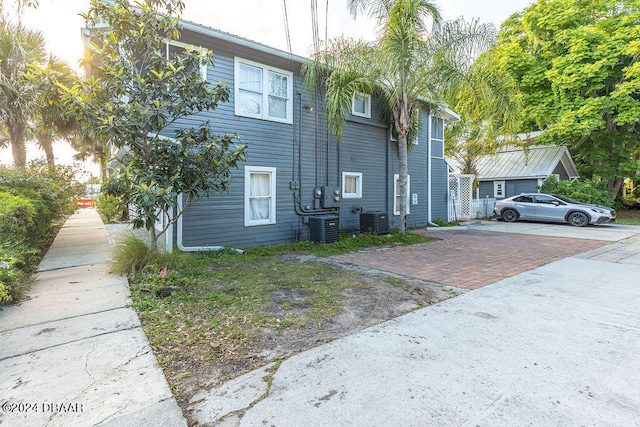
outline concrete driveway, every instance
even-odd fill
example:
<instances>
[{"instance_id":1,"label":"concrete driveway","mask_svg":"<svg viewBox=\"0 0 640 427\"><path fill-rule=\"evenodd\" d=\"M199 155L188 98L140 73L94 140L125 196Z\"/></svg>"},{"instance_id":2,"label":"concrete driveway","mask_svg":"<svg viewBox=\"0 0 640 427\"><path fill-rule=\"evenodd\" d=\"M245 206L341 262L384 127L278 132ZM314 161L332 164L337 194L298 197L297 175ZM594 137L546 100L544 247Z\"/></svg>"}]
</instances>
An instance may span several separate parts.
<instances>
[{"instance_id":1,"label":"concrete driveway","mask_svg":"<svg viewBox=\"0 0 640 427\"><path fill-rule=\"evenodd\" d=\"M457 241L455 235L513 243L521 239L526 244L508 249L514 255L536 241L527 237L566 243L571 240L581 243L572 249L576 254L515 275L292 357L280 365L256 371L209 392L210 399L198 415L201 422L219 422L223 425L317 426L405 426L448 425L461 426L640 425L640 309L640 227L588 228L589 239L515 234L510 223L508 232L483 229L450 230L447 242ZM430 252L420 249L412 254L402 254L420 260ZM464 254L459 257L459 266L473 261ZM488 224L487 227L499 227L503 224ZM580 233L568 227L567 233Z\"/></svg>"},{"instance_id":2,"label":"concrete driveway","mask_svg":"<svg viewBox=\"0 0 640 427\"><path fill-rule=\"evenodd\" d=\"M612 242L623 240L638 234L638 226L633 226L618 224L607 224L595 226L581 227L574 227L567 224L524 222L519 222L509 223L501 221L473 221L461 228L506 233L513 233L540 236L563 237L575 239L583 239L598 240ZM439 231L446 230L443 228L439 229L430 227L428 230Z\"/></svg>"}]
</instances>

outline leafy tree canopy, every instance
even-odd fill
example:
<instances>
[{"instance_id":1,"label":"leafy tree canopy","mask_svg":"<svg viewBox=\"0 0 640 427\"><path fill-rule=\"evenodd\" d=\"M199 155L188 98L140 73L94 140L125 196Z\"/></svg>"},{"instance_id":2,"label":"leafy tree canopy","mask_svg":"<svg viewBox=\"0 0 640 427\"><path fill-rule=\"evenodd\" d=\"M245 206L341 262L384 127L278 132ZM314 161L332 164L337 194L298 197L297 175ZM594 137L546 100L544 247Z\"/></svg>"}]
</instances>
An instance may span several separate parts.
<instances>
[{"instance_id":1,"label":"leafy tree canopy","mask_svg":"<svg viewBox=\"0 0 640 427\"><path fill-rule=\"evenodd\" d=\"M110 3L92 0L90 9L84 16L92 37L94 57L90 59L92 75L82 84L68 90L67 99L88 133L96 140L107 140L123 154L116 159L117 165L106 186L111 193L119 195L135 206L133 221L135 227L144 227L151 232L153 247L159 237L198 198L226 190L231 177L231 169L245 159L246 146L237 144L238 135L213 135L207 122L198 118L198 113L213 109L229 99L229 89L222 83L213 84L203 78L201 69L213 65L211 52L190 47L168 54L167 43L180 37L179 15L185 6L181 0L145 0L132 4L127 0L116 0ZM167 219L161 232L157 233L154 225L162 217ZM184 204L173 214L179 194L183 196ZM185 120L196 125L188 127Z\"/></svg>"},{"instance_id":2,"label":"leafy tree canopy","mask_svg":"<svg viewBox=\"0 0 640 427\"><path fill-rule=\"evenodd\" d=\"M640 2L634 0L540 0L521 13L513 15L503 25L495 52L501 66L510 72L523 92L524 116L530 127L546 130L539 142L570 145L584 176L601 178L608 182L608 187L617 194L625 176L635 175L638 168L640 115Z\"/></svg>"}]
</instances>

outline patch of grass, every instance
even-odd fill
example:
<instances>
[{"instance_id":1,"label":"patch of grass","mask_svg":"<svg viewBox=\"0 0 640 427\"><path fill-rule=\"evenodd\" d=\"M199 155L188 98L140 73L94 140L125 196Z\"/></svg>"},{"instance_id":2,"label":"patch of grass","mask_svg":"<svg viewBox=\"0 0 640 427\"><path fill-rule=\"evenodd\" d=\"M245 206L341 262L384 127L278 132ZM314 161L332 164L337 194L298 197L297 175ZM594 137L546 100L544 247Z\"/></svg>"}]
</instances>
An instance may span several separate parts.
<instances>
[{"instance_id":1,"label":"patch of grass","mask_svg":"<svg viewBox=\"0 0 640 427\"><path fill-rule=\"evenodd\" d=\"M365 290L369 285L359 272L335 268L327 263L311 259L300 263L296 255L312 255L323 257L357 251L370 246L391 246L425 242L433 240L420 235L403 236L395 232L388 235L361 234L356 236L343 235L339 242L323 245L307 242L265 247L248 248L243 254L230 249L214 252L178 253L168 255L150 251L146 244L127 236L120 245L117 263L121 271L129 272L133 305L142 321L147 335L178 396L183 391L176 389L177 379L192 376L201 366L214 365L220 369L220 377L233 377L243 369L253 369L269 356L262 356L265 343L282 334L313 334L315 340L323 340L322 328L329 320L343 311L343 300L351 290ZM390 285L400 285L401 279L390 278Z\"/></svg>"},{"instance_id":2,"label":"patch of grass","mask_svg":"<svg viewBox=\"0 0 640 427\"><path fill-rule=\"evenodd\" d=\"M255 337L260 328L273 328L279 330L300 325L296 315L289 317L285 310L274 315L271 308L278 298L286 297L285 301L290 308L305 307L310 318L321 320L337 315L341 310L342 291L348 287L360 286L360 279L355 273L335 269L323 262L283 263L275 259L252 260L240 259L220 263L219 258L227 258L229 254L224 254L218 257L210 253L211 264L205 256L191 261L189 267L176 271L169 271L165 276L162 271L137 273L131 276L134 306L148 327L150 341L159 347L178 345L190 346L205 343L215 350L225 351L239 349L250 339ZM172 290L164 299L160 297L161 290ZM202 262L198 269L195 265L197 261Z\"/></svg>"},{"instance_id":3,"label":"patch of grass","mask_svg":"<svg viewBox=\"0 0 640 427\"><path fill-rule=\"evenodd\" d=\"M640 225L640 210L622 210L617 212L616 223L628 225Z\"/></svg>"},{"instance_id":4,"label":"patch of grass","mask_svg":"<svg viewBox=\"0 0 640 427\"><path fill-rule=\"evenodd\" d=\"M459 222L455 221L449 222L443 220L439 218L437 220L436 218L433 222L440 227L446 227L455 226L459 225Z\"/></svg>"},{"instance_id":5,"label":"patch of grass","mask_svg":"<svg viewBox=\"0 0 640 427\"><path fill-rule=\"evenodd\" d=\"M389 276L384 279L385 281L386 282L395 286L401 286L405 284L406 283L404 279L396 277L393 277Z\"/></svg>"},{"instance_id":6,"label":"patch of grass","mask_svg":"<svg viewBox=\"0 0 640 427\"><path fill-rule=\"evenodd\" d=\"M166 267L175 265L178 257L158 250L152 250L148 244L135 233L129 232L124 235L118 242L112 260L111 271L115 273L135 273L148 266L162 266Z\"/></svg>"}]
</instances>

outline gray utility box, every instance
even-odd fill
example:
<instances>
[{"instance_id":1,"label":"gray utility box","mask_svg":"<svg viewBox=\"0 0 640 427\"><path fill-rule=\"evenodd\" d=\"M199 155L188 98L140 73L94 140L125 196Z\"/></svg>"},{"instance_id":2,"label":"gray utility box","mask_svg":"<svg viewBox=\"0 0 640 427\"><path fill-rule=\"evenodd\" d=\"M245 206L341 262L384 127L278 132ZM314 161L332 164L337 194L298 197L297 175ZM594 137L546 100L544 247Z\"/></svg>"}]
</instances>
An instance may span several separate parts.
<instances>
[{"instance_id":1,"label":"gray utility box","mask_svg":"<svg viewBox=\"0 0 640 427\"><path fill-rule=\"evenodd\" d=\"M390 230L389 227L389 218L387 212L360 212L360 232L370 232L376 234L388 234Z\"/></svg>"},{"instance_id":2,"label":"gray utility box","mask_svg":"<svg viewBox=\"0 0 640 427\"><path fill-rule=\"evenodd\" d=\"M334 208L339 207L340 197L340 189L335 187L323 186L321 190L322 192L321 200L322 208Z\"/></svg>"},{"instance_id":3,"label":"gray utility box","mask_svg":"<svg viewBox=\"0 0 640 427\"><path fill-rule=\"evenodd\" d=\"M309 217L309 223L308 223L310 234L310 240L317 243L328 243L337 242L339 239L339 221L338 216L330 215L326 216L317 216Z\"/></svg>"}]
</instances>

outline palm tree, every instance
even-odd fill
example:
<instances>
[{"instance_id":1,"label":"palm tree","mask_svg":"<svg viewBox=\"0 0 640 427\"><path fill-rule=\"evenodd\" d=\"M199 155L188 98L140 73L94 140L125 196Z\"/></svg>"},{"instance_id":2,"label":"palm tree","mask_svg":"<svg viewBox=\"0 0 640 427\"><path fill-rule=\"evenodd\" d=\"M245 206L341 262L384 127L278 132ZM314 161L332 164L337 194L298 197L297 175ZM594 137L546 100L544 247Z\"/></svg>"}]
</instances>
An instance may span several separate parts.
<instances>
[{"instance_id":1,"label":"palm tree","mask_svg":"<svg viewBox=\"0 0 640 427\"><path fill-rule=\"evenodd\" d=\"M60 138L71 138L81 130L76 121L69 113L62 101L63 91L59 85L70 87L78 83L79 79L67 64L62 60L50 54L49 60L44 68L33 65L27 74L27 78L32 81L37 91L38 100L37 115L34 132L37 142L45 152L47 162L50 167L56 166L53 150L53 142Z\"/></svg>"},{"instance_id":2,"label":"palm tree","mask_svg":"<svg viewBox=\"0 0 640 427\"><path fill-rule=\"evenodd\" d=\"M316 54L315 63L305 69L305 79L308 87L315 88L320 84L319 78L323 76L326 88L325 103L328 125L340 139L347 112L355 92L376 93L388 109L392 127L397 134L398 146L400 198L407 201L408 153L407 135L417 126L418 110L422 107L438 110L446 90L454 85L464 74L475 56L489 46L494 38L493 28L475 23L468 25L461 21L442 24L438 8L430 0L348 0L349 10L355 18L361 11L378 20L378 36L374 43L342 39L336 40L324 51ZM406 203L400 203L400 232L406 235Z\"/></svg>"},{"instance_id":3,"label":"palm tree","mask_svg":"<svg viewBox=\"0 0 640 427\"><path fill-rule=\"evenodd\" d=\"M445 141L445 154L457 160L463 174L476 174L476 162L482 155L493 154L506 145L522 145L514 136L520 131L523 106L517 85L511 76L503 71L498 65L498 61L491 50L477 58L465 73L467 78L461 79L446 94L446 102L461 116L461 120L447 127Z\"/></svg>"},{"instance_id":4,"label":"palm tree","mask_svg":"<svg viewBox=\"0 0 640 427\"><path fill-rule=\"evenodd\" d=\"M103 183L107 175L107 163L109 156L109 147L107 143L101 140L98 135L93 135L85 129L85 130L80 129L78 132L74 133L73 137L68 140L75 151L74 159L83 161L90 159L99 165L99 182Z\"/></svg>"},{"instance_id":5,"label":"palm tree","mask_svg":"<svg viewBox=\"0 0 640 427\"><path fill-rule=\"evenodd\" d=\"M25 135L28 130L29 122L35 113L37 104L37 92L32 81L26 78L28 65L34 63L43 63L45 56L45 43L41 32L28 30L22 27L14 25L4 20L0 24L0 121L6 128L11 142L14 164L17 168L26 166L26 154Z\"/></svg>"}]
</instances>

